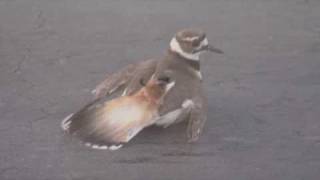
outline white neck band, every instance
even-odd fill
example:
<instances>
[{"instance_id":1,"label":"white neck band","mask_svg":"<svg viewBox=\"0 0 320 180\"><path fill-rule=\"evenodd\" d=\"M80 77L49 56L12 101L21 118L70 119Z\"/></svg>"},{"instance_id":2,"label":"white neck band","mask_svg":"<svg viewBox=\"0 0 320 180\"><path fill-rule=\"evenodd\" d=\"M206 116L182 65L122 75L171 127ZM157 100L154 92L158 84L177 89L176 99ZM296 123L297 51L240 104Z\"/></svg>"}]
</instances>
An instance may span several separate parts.
<instances>
[{"instance_id":1,"label":"white neck band","mask_svg":"<svg viewBox=\"0 0 320 180\"><path fill-rule=\"evenodd\" d=\"M172 51L177 53L183 57L187 59L193 60L195 61L199 61L199 58L200 52L196 53L193 54L189 53L183 51L175 37L173 38L172 39L170 43L170 50L172 50Z\"/></svg>"}]
</instances>

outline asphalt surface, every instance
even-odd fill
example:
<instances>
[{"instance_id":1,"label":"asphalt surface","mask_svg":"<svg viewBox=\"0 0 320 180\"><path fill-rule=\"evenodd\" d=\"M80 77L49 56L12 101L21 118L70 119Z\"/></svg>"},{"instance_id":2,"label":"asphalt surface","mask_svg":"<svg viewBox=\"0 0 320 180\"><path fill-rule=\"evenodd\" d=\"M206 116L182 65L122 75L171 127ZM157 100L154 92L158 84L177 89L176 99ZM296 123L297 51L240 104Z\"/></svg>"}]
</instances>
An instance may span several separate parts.
<instances>
[{"instance_id":1,"label":"asphalt surface","mask_svg":"<svg viewBox=\"0 0 320 180\"><path fill-rule=\"evenodd\" d=\"M92 179L137 179L171 179L246 180L250 179L265 180L318 180L320 176L320 0L224 0L204 1L184 0L164 1L132 0L54 0L0 0L0 179L46 180L75 179L79 180ZM60 120L92 99L90 92L94 86L104 78L107 73L111 73L127 64L154 57L161 57L168 47L168 42L175 32L186 27L201 27L206 31L210 42L225 51L225 55L204 54L201 61L205 88L207 90L210 110L207 124L199 142L192 144L185 144L185 126L181 124L167 129L157 128L150 128L140 134L127 146L115 152L92 150L82 146L76 141L63 134L59 126Z\"/></svg>"}]
</instances>

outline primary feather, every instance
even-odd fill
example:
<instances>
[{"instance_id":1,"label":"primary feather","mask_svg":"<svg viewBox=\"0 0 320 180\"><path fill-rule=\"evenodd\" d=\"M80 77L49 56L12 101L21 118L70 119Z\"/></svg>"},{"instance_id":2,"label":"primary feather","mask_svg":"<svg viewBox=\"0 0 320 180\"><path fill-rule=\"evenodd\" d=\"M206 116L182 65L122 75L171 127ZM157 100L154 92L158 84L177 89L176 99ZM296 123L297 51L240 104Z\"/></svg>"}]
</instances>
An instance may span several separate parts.
<instances>
[{"instance_id":1,"label":"primary feather","mask_svg":"<svg viewBox=\"0 0 320 180\"><path fill-rule=\"evenodd\" d=\"M85 144L94 148L107 149L110 147L122 147L120 145L129 141L144 128L155 123L155 122L158 117L158 110L164 94L172 87L174 83L164 82L164 80L160 79L161 82L150 80L146 86L133 95L127 96L123 96L110 100L103 98L98 99L88 104L76 113L70 115L62 121L62 128L67 132L81 139Z\"/></svg>"}]
</instances>

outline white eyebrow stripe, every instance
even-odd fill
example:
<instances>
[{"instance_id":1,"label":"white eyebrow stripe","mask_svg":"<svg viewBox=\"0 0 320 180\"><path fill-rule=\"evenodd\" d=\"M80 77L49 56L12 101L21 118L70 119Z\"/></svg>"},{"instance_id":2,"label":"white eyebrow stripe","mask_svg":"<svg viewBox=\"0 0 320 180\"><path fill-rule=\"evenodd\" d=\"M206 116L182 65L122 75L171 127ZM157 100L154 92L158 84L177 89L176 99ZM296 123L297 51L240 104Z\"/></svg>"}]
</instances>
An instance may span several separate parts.
<instances>
[{"instance_id":1,"label":"white eyebrow stripe","mask_svg":"<svg viewBox=\"0 0 320 180\"><path fill-rule=\"evenodd\" d=\"M199 39L199 37L197 36L193 36L195 37L188 37L181 39L184 41L192 42L193 41Z\"/></svg>"}]
</instances>

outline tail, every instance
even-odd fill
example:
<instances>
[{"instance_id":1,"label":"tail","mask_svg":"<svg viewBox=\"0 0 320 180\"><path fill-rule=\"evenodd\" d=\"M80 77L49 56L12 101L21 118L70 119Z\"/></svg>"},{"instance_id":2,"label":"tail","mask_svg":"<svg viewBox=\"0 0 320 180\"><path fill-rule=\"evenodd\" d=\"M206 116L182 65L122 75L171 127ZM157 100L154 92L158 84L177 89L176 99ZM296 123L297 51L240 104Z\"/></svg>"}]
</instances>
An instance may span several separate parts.
<instances>
[{"instance_id":1,"label":"tail","mask_svg":"<svg viewBox=\"0 0 320 180\"><path fill-rule=\"evenodd\" d=\"M121 121L112 122L108 118L109 116L106 110L107 103L105 102L108 100L100 100L98 99L87 105L80 110L76 113L71 114L62 120L61 124L61 128L67 133L81 140L85 145L94 149L109 150L116 150L122 147L126 143L128 142L137 134L144 128L136 125L134 117L133 119L125 108L120 108L120 112L116 116L121 118ZM115 109L119 112L119 107Z\"/></svg>"}]
</instances>

